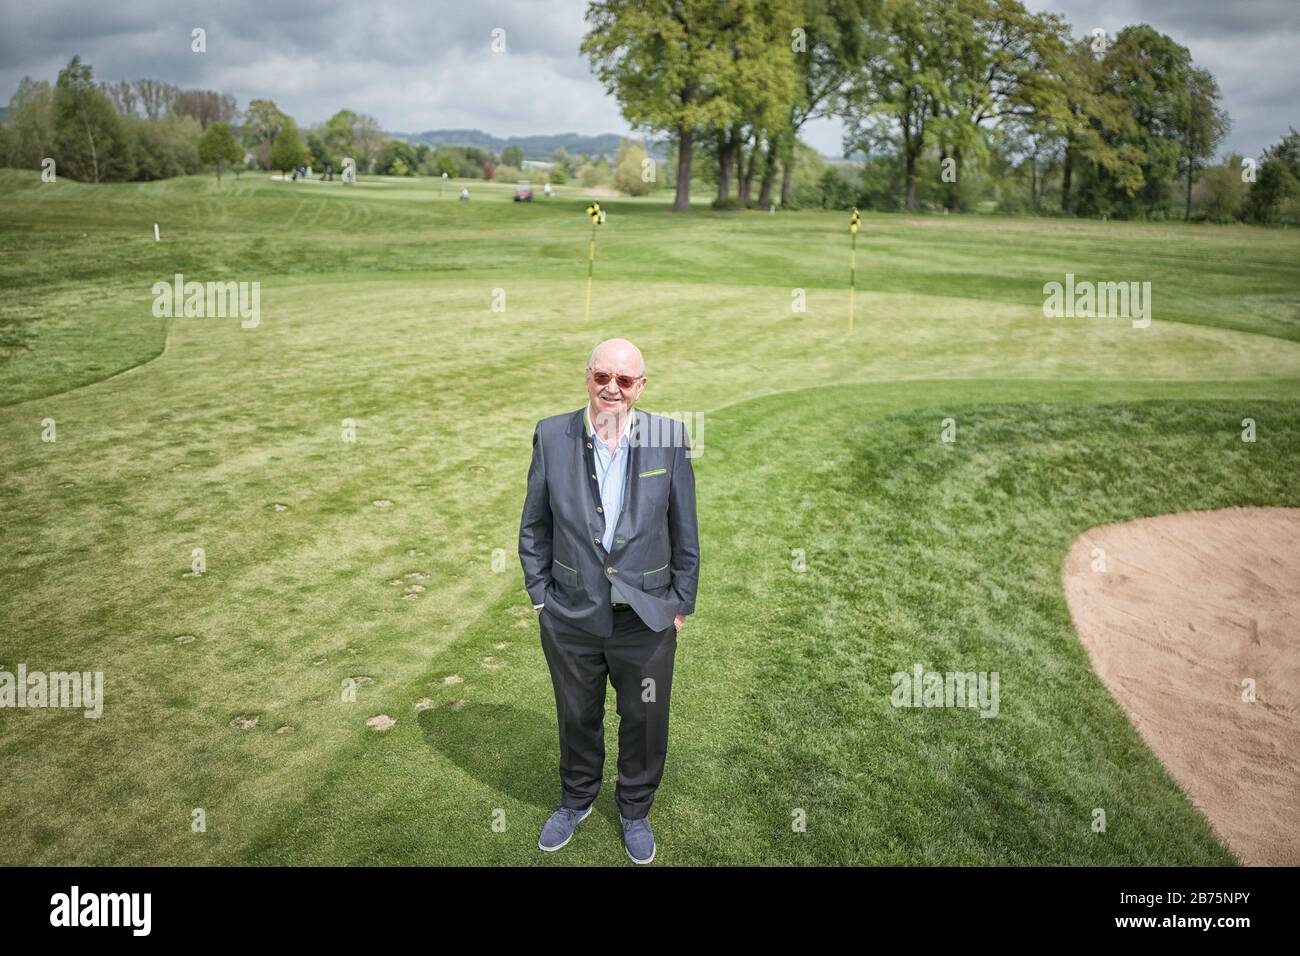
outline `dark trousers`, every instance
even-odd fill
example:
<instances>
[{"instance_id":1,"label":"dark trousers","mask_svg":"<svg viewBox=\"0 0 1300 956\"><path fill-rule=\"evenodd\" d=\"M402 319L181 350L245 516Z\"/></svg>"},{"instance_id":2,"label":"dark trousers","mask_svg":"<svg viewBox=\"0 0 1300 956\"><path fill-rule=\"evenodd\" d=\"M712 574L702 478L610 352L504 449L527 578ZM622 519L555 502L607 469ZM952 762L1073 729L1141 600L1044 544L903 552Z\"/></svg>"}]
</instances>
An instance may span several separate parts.
<instances>
[{"instance_id":1,"label":"dark trousers","mask_svg":"<svg viewBox=\"0 0 1300 956\"><path fill-rule=\"evenodd\" d=\"M601 788L604 759L604 718L607 680L614 685L619 719L618 780L614 795L623 817L633 820L647 816L663 773L668 743L668 715L677 636L674 625L661 632L649 629L631 608L615 608L612 635L607 639L588 634L557 618L544 607L539 616L541 641L553 682L557 708L563 806L581 810L591 804Z\"/></svg>"}]
</instances>

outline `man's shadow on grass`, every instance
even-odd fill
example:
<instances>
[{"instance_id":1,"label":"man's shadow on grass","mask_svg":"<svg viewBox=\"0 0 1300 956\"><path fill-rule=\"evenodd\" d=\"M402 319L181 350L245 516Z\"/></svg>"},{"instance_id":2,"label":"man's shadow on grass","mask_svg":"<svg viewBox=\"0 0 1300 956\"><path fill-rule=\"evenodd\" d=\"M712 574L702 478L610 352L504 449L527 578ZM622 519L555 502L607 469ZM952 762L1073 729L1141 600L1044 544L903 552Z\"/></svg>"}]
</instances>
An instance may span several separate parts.
<instances>
[{"instance_id":1,"label":"man's shadow on grass","mask_svg":"<svg viewBox=\"0 0 1300 956\"><path fill-rule=\"evenodd\" d=\"M507 704L466 704L459 708L448 703L420 712L418 722L425 741L470 776L496 791L550 813L559 805L561 790L558 768L559 746L554 718ZM611 769L616 773L617 750L611 751L607 742L605 775L595 809L615 826L619 826L617 805L613 798L614 780L610 779ZM612 722L616 740L617 720L616 716ZM606 733L610 733L610 722L607 718Z\"/></svg>"}]
</instances>

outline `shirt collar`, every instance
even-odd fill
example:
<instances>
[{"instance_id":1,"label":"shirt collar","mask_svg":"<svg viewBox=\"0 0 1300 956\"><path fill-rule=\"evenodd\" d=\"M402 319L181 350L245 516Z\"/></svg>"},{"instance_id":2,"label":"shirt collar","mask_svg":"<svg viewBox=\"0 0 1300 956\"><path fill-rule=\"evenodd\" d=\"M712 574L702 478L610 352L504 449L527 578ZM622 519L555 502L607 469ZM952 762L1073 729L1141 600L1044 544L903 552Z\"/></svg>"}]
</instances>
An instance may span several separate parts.
<instances>
[{"instance_id":1,"label":"shirt collar","mask_svg":"<svg viewBox=\"0 0 1300 956\"><path fill-rule=\"evenodd\" d=\"M622 431L619 437L619 444L622 444L629 432L635 418L635 408L633 408L626 417ZM584 412L585 430L587 435L591 436L595 431L590 414L590 401L584 405Z\"/></svg>"}]
</instances>

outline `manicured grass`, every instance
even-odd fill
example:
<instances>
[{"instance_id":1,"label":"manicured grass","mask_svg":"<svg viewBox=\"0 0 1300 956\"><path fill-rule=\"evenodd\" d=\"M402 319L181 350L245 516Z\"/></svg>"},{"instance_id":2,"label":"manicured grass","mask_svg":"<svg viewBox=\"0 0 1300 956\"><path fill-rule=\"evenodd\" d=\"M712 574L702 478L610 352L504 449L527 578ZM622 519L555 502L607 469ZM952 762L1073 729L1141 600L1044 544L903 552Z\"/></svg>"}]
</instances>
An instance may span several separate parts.
<instances>
[{"instance_id":1,"label":"manicured grass","mask_svg":"<svg viewBox=\"0 0 1300 956\"><path fill-rule=\"evenodd\" d=\"M1223 863L1231 860L1091 673L1066 611L1058 574L1069 543L1097 523L1191 508L1300 503L1300 237L1281 231L1014 220L869 216L861 239L857 323L846 333L847 228L840 213L671 215L661 200L603 200L592 323L581 322L589 201L573 190L531 205L509 203L509 189L473 184L470 204L431 183L365 183L355 189L244 178L93 187L0 170L0 378L3 526L0 536L0 666L104 671L108 695L99 721L62 711L0 711L2 863L617 863L624 860L612 796L618 722L609 699L606 791L573 843L555 856L536 851L536 832L558 798L554 702L514 552L532 422L581 405L584 359L599 338L626 334L647 353L647 409L704 413L704 452L696 462L704 562L699 605L680 641L667 775L653 814L662 863ZM1152 281L1155 323L1141 331L1120 320L1042 318L1042 285L1068 272L1102 281ZM1001 713L892 708L889 675L919 662L928 669L1000 672ZM190 279L262 283L261 326L245 331L236 319L154 319L150 287L178 272ZM194 547L206 550L207 573L188 578ZM1260 423L1255 445L1239 441L1242 417ZM364 726L377 713L398 721L382 735ZM352 704L340 694L347 677L365 677ZM1094 807L1107 809L1107 833L1090 832ZM39 441L44 418L57 420L58 442ZM207 833L190 832L192 809L207 811ZM939 441L943 419L957 420L957 442ZM340 441L343 418L357 421L356 444ZM808 312L791 312L792 289L806 290Z\"/></svg>"}]
</instances>

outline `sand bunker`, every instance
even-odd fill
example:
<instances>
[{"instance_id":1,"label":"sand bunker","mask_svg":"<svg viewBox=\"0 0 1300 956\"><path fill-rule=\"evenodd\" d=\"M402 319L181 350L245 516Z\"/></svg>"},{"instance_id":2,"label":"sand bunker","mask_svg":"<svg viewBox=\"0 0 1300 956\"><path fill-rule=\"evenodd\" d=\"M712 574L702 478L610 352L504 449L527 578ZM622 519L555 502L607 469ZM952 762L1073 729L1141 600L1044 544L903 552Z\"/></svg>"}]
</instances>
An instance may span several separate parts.
<instances>
[{"instance_id":1,"label":"sand bunker","mask_svg":"<svg viewBox=\"0 0 1300 956\"><path fill-rule=\"evenodd\" d=\"M1241 862L1253 865L1300 865L1300 509L1249 508L1170 515L1089 530L1069 550L1063 574L1066 596L1078 633L1100 678L1146 742Z\"/></svg>"}]
</instances>

